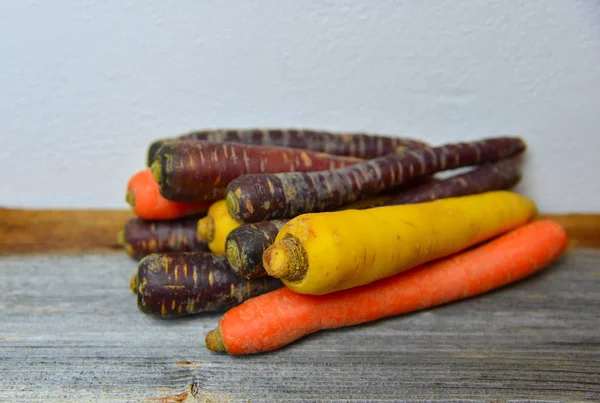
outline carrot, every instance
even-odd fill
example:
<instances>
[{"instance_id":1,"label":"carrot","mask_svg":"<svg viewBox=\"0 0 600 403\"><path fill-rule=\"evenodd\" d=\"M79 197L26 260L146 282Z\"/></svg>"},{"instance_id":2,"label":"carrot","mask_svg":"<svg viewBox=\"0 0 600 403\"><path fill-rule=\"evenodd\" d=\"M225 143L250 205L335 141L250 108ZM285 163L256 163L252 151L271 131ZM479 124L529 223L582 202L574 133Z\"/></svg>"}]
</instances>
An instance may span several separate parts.
<instances>
[{"instance_id":1,"label":"carrot","mask_svg":"<svg viewBox=\"0 0 600 403\"><path fill-rule=\"evenodd\" d=\"M364 160L353 157L339 156L323 153L291 148L230 143L212 143L197 141L180 141L166 143L158 151L151 167L155 179L159 185L160 193L169 200L186 201L212 200L225 197L227 184L240 175L254 173L303 172L325 170L350 166Z\"/></svg>"},{"instance_id":2,"label":"carrot","mask_svg":"<svg viewBox=\"0 0 600 403\"><path fill-rule=\"evenodd\" d=\"M429 261L445 257L526 223L535 215L536 207L533 201L511 191L495 191L481 194L451 198L417 204L380 207L362 210L351 210L301 215L287 222L280 230L273 245L263 253L263 264L268 274L281 279L288 288L300 293L319 295L362 285L393 275Z\"/></svg>"},{"instance_id":3,"label":"carrot","mask_svg":"<svg viewBox=\"0 0 600 403\"><path fill-rule=\"evenodd\" d=\"M206 241L199 239L196 234L197 223L201 216L197 215L174 220L156 221L150 221L135 217L128 220L118 235L119 242L124 248L127 254L134 259L139 260L150 253L171 252L204 251L209 251L208 246Z\"/></svg>"},{"instance_id":4,"label":"carrot","mask_svg":"<svg viewBox=\"0 0 600 403\"><path fill-rule=\"evenodd\" d=\"M220 320L218 328L207 333L205 340L206 347L213 351L224 351L233 355L260 353L278 349L316 331L351 326L425 309L482 294L522 279L542 269L560 257L567 247L567 236L565 230L557 223L545 219L527 224L477 247L370 284L322 296L301 295L285 287L248 300L240 305L227 311Z\"/></svg>"},{"instance_id":5,"label":"carrot","mask_svg":"<svg viewBox=\"0 0 600 403\"><path fill-rule=\"evenodd\" d=\"M418 140L387 135L375 135L360 133L347 133L301 129L281 129L270 128L266 129L248 129L244 130L232 129L194 131L174 138L157 140L150 145L148 152L148 166L153 163L159 148L167 142L192 140L218 143L227 142L255 145L276 146L295 148L346 156L351 156L368 159L383 155L398 147L415 148L427 147L426 143Z\"/></svg>"},{"instance_id":6,"label":"carrot","mask_svg":"<svg viewBox=\"0 0 600 403\"><path fill-rule=\"evenodd\" d=\"M509 189L516 185L520 180L522 175L519 165L515 159L505 159L500 161L479 167L463 174L456 175L452 177L442 180L433 181L404 191L395 196L371 205L370 207L385 206L417 203L436 200L451 197L456 197L482 193L496 190Z\"/></svg>"},{"instance_id":7,"label":"carrot","mask_svg":"<svg viewBox=\"0 0 600 403\"><path fill-rule=\"evenodd\" d=\"M341 207L339 210L362 209L390 205L411 204L415 203L465 195L481 193L488 191L509 188L518 182L520 175L520 171L515 161L508 159L478 168L470 172L444 180L437 180L427 177L415 186L402 185L403 190L394 195L388 194L368 199L361 200ZM232 267L237 274L246 278L257 278L267 275L262 262L263 253L274 242L278 232L288 219L278 219L249 224L243 224L231 231L227 236L225 249L227 257Z\"/></svg>"},{"instance_id":8,"label":"carrot","mask_svg":"<svg viewBox=\"0 0 600 403\"><path fill-rule=\"evenodd\" d=\"M225 200L221 200L212 204L208 211L207 215L199 220L197 224L197 232L199 238L205 240L208 244L210 251L218 255L223 255L225 251L226 238L230 232L239 226L240 224L232 218L228 213Z\"/></svg>"},{"instance_id":9,"label":"carrot","mask_svg":"<svg viewBox=\"0 0 600 403\"><path fill-rule=\"evenodd\" d=\"M246 280L234 274L224 257L204 252L180 252L172 253L151 254L143 258L139 263L137 272L130 281L130 286L137 296L137 303L140 310L145 313L166 318L171 318L207 312L222 311L232 307L251 297L282 287L281 281L271 278L266 278L254 280Z\"/></svg>"},{"instance_id":10,"label":"carrot","mask_svg":"<svg viewBox=\"0 0 600 403\"><path fill-rule=\"evenodd\" d=\"M234 229L227 235L226 242L226 256L232 268L236 274L245 278L257 278L266 276L267 274L263 266L262 257L265 250L272 245L280 229L289 220L284 219L280 220L271 220L258 223L242 225Z\"/></svg>"},{"instance_id":11,"label":"carrot","mask_svg":"<svg viewBox=\"0 0 600 403\"><path fill-rule=\"evenodd\" d=\"M230 215L240 222L247 223L279 218L291 218L304 213L327 211L335 209L358 200L371 197L386 190L393 189L415 178L431 175L437 172L467 166L483 164L514 156L523 152L526 146L521 138L501 137L481 140L469 143L460 143L432 148L403 151L340 169L316 172L302 172L271 174L256 174L244 175L234 180L229 184L226 198Z\"/></svg>"},{"instance_id":12,"label":"carrot","mask_svg":"<svg viewBox=\"0 0 600 403\"><path fill-rule=\"evenodd\" d=\"M212 203L204 201L191 203L170 201L160 195L158 184L153 180L151 169L145 169L133 175L129 181L127 187L126 200L138 217L148 220L169 220L206 212Z\"/></svg>"}]
</instances>

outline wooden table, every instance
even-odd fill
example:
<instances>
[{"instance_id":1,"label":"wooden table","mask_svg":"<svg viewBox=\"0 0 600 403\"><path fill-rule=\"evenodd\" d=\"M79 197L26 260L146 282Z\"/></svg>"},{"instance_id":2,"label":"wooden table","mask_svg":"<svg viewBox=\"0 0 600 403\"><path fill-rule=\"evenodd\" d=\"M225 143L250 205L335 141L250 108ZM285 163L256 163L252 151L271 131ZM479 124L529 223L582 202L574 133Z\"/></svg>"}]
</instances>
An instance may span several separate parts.
<instances>
[{"instance_id":1,"label":"wooden table","mask_svg":"<svg viewBox=\"0 0 600 403\"><path fill-rule=\"evenodd\" d=\"M427 310L350 328L316 333L273 353L242 357L210 353L204 346L204 334L216 326L220 315L213 314L172 321L150 318L139 311L127 284L137 265L122 252L114 253L112 245L78 248L71 245L60 252L44 250L46 244L38 239L41 235L18 220L0 213L0 225L17 237L29 233L28 243L2 240L0 267L0 401L61 401L169 402L424 401L600 401L600 250L590 247L598 240L566 225L579 245L551 266L531 277L485 295ZM65 239L64 217L53 223L54 232ZM74 231L73 240L86 223L85 216ZM112 226L103 222L102 231L112 231Z\"/></svg>"}]
</instances>

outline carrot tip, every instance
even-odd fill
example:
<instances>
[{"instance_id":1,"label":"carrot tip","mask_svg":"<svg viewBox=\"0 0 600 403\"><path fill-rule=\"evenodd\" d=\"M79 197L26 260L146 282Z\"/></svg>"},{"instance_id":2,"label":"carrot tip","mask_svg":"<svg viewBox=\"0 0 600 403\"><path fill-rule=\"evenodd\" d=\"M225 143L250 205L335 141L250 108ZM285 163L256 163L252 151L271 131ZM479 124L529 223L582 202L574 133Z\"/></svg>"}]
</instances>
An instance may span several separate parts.
<instances>
[{"instance_id":1,"label":"carrot tip","mask_svg":"<svg viewBox=\"0 0 600 403\"><path fill-rule=\"evenodd\" d=\"M134 295L137 294L138 286L138 279L137 274L135 274L131 277L129 286L131 290Z\"/></svg>"},{"instance_id":2,"label":"carrot tip","mask_svg":"<svg viewBox=\"0 0 600 403\"><path fill-rule=\"evenodd\" d=\"M125 201L133 208L135 208L135 193L133 189L128 189L126 195Z\"/></svg>"},{"instance_id":3,"label":"carrot tip","mask_svg":"<svg viewBox=\"0 0 600 403\"><path fill-rule=\"evenodd\" d=\"M228 191L226 197L226 204L229 214L234 218L238 217L239 211L239 204L237 199L232 191Z\"/></svg>"},{"instance_id":4,"label":"carrot tip","mask_svg":"<svg viewBox=\"0 0 600 403\"><path fill-rule=\"evenodd\" d=\"M206 241L210 243L214 240L215 234L215 223L213 217L208 215L198 220L197 233L199 238Z\"/></svg>"},{"instance_id":5,"label":"carrot tip","mask_svg":"<svg viewBox=\"0 0 600 403\"><path fill-rule=\"evenodd\" d=\"M308 259L306 251L304 247L296 237L289 235L267 248L263 255L263 264L268 274L276 278L281 278L290 281L298 281L305 277L308 267Z\"/></svg>"},{"instance_id":6,"label":"carrot tip","mask_svg":"<svg viewBox=\"0 0 600 403\"><path fill-rule=\"evenodd\" d=\"M206 334L205 341L206 347L210 350L216 352L225 352L226 350L222 336L219 327L210 331Z\"/></svg>"}]
</instances>

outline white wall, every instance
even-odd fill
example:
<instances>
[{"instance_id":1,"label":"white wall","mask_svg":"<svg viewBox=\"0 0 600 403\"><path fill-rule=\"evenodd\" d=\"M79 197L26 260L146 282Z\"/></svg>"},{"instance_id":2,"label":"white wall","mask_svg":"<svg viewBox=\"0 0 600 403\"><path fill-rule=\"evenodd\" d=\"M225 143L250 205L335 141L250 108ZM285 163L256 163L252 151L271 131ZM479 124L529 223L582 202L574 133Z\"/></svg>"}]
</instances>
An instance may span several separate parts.
<instances>
[{"instance_id":1,"label":"white wall","mask_svg":"<svg viewBox=\"0 0 600 403\"><path fill-rule=\"evenodd\" d=\"M123 190L130 175L144 167L146 147L153 139L207 127L299 126L329 129L393 133L428 139L433 145L507 133L523 135L529 146L525 178L518 190L536 199L541 209L549 212L600 211L600 181L597 174L600 118L600 3L593 0L465 1L227 1L16 1L0 3L0 167L0 205L35 207L126 207Z\"/></svg>"}]
</instances>

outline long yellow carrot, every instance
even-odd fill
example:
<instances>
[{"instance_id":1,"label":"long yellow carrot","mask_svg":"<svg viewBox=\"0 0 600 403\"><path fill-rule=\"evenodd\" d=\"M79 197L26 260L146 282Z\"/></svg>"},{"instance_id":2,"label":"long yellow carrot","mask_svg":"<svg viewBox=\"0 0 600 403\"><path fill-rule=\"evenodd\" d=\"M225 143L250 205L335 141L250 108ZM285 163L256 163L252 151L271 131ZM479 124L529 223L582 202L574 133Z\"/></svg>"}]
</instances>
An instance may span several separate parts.
<instances>
[{"instance_id":1,"label":"long yellow carrot","mask_svg":"<svg viewBox=\"0 0 600 403\"><path fill-rule=\"evenodd\" d=\"M409 269L424 263L450 255L524 224L532 218L536 211L535 203L530 199L509 191L495 191L476 195L466 196L410 205L390 206L361 210L351 210L301 215L287 222L280 230L273 245L266 250L263 256L263 263L267 273L282 280L287 287L299 293L319 295L367 284Z\"/></svg>"}]
</instances>

